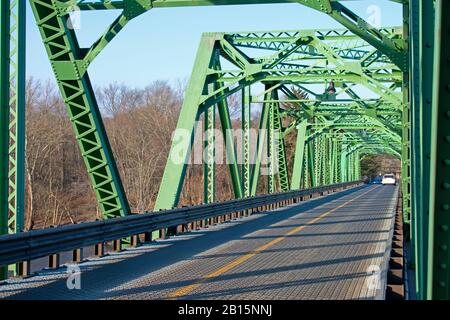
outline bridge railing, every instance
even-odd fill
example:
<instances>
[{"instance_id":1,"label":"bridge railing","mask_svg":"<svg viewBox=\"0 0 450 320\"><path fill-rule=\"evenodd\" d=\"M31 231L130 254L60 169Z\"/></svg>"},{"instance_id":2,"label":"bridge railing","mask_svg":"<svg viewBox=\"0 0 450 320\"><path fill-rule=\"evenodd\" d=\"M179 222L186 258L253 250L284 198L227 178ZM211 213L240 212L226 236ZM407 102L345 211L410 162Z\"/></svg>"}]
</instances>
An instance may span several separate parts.
<instances>
[{"instance_id":1,"label":"bridge railing","mask_svg":"<svg viewBox=\"0 0 450 320\"><path fill-rule=\"evenodd\" d=\"M51 262L59 253L74 250L74 258L78 249L94 245L103 248L104 243L112 241L116 242L128 237L132 237L132 244L137 245L139 241L139 235L148 234L153 231L174 227L184 226L191 223L217 217L226 217L225 220L240 216L256 211L273 209L301 201L308 197L333 192L362 184L362 181L349 182L318 187L310 189L265 195L208 204L185 207L162 211L137 214L105 220L56 227L8 235L0 236L0 266L18 263L26 263L29 274L29 264L31 260L49 256ZM22 270L20 275L27 275L27 272Z\"/></svg>"}]
</instances>

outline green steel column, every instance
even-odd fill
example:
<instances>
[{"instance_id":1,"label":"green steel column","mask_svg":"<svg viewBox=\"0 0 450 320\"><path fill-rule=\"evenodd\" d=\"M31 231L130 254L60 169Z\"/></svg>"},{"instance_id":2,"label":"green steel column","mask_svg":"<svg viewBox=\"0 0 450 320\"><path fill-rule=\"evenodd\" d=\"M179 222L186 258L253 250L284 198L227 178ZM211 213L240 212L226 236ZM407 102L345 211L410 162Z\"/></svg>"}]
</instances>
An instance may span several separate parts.
<instances>
[{"instance_id":1,"label":"green steel column","mask_svg":"<svg viewBox=\"0 0 450 320\"><path fill-rule=\"evenodd\" d=\"M251 114L251 86L245 86L242 91L242 155L242 186L244 197L250 197L250 175L251 171L250 158L250 136Z\"/></svg>"},{"instance_id":2,"label":"green steel column","mask_svg":"<svg viewBox=\"0 0 450 320\"><path fill-rule=\"evenodd\" d=\"M84 60L86 51L80 48L74 30L68 27L69 14L59 9L52 0L30 0L30 4L56 79L74 129L76 138L94 190L100 208L105 218L128 215L130 211L121 180L108 139L90 80L86 71L89 61ZM119 19L114 28L114 35L119 31L124 21ZM107 36L114 36L110 32Z\"/></svg>"},{"instance_id":3,"label":"green steel column","mask_svg":"<svg viewBox=\"0 0 450 320\"><path fill-rule=\"evenodd\" d=\"M341 157L341 161L340 165L341 169L341 182L346 182L348 181L347 177L348 167L348 156L347 158L348 147L347 143L343 143L341 153L342 151Z\"/></svg>"},{"instance_id":4,"label":"green steel column","mask_svg":"<svg viewBox=\"0 0 450 320\"><path fill-rule=\"evenodd\" d=\"M415 106L420 108L420 149L415 151L420 152L420 163L419 168L414 165L416 171L420 171L420 180L415 176L411 184L414 182L419 185L418 188L411 188L417 193L411 195L411 202L414 200L417 206L415 210L416 221L417 226L415 231L418 238L417 248L416 252L420 261L420 266L417 271L420 272L419 283L419 291L418 298L424 299L427 285L427 280L426 275L428 271L427 256L428 258L428 232L429 210L430 201L429 197L430 183L430 165L431 143L431 116L433 89L433 74L434 68L433 64L434 46L434 4L430 1L420 0L420 6L419 17L420 25L419 50L421 63L419 72L420 76L420 104ZM419 131L415 126L412 131Z\"/></svg>"},{"instance_id":5,"label":"green steel column","mask_svg":"<svg viewBox=\"0 0 450 320\"><path fill-rule=\"evenodd\" d=\"M253 167L252 171L251 184L251 196L255 196L257 191L258 181L260 173L261 163L264 154L265 148L266 143L265 142L268 136L268 125L269 119L270 103L264 102L262 108L260 121L257 141L255 158ZM266 101L270 99L272 93L266 93L264 99ZM266 90L270 87L266 86Z\"/></svg>"},{"instance_id":6,"label":"green steel column","mask_svg":"<svg viewBox=\"0 0 450 320\"><path fill-rule=\"evenodd\" d=\"M238 165L237 160L237 156L233 140L232 125L228 105L226 98L223 99L218 102L218 110L222 131L225 142L226 153L226 157L230 173L230 176L234 193L235 198L242 198L243 194Z\"/></svg>"},{"instance_id":7,"label":"green steel column","mask_svg":"<svg viewBox=\"0 0 450 320\"><path fill-rule=\"evenodd\" d=\"M309 163L308 158L309 160L309 155L308 148L309 150L308 144L306 141L305 143L304 157L304 161L303 168L304 166L303 173L303 180L302 189L306 189L310 187L311 186L309 180ZM305 134L308 135L308 134L309 133Z\"/></svg>"},{"instance_id":8,"label":"green steel column","mask_svg":"<svg viewBox=\"0 0 450 320\"><path fill-rule=\"evenodd\" d=\"M423 216L422 203L420 200L423 188L422 182L423 174L423 155L422 151L423 145L421 127L421 91L421 83L420 74L421 70L420 55L420 37L421 35L419 23L420 19L420 1L414 0L408 5L404 3L404 38L409 39L408 44L409 54L409 73L403 73L403 103L409 103L411 142L410 154L411 160L410 168L411 180L411 199L410 224L410 237L411 241L410 252L410 263L409 268L415 269L415 281L416 297L423 300L424 286L426 279L424 260L426 256L423 251L423 232L418 231L422 229L423 223ZM403 158L406 151L402 141L402 179L403 209L407 204L407 200L405 190L408 183L404 178L406 174L404 169L406 165ZM407 211L404 209L404 218ZM409 81L409 87L405 86ZM409 24L405 22L409 20Z\"/></svg>"},{"instance_id":9,"label":"green steel column","mask_svg":"<svg viewBox=\"0 0 450 320\"><path fill-rule=\"evenodd\" d=\"M331 146L330 149L330 183L333 184L335 183L336 175L336 141L333 137L331 138L330 139Z\"/></svg>"},{"instance_id":10,"label":"green steel column","mask_svg":"<svg viewBox=\"0 0 450 320\"><path fill-rule=\"evenodd\" d=\"M267 192L270 194L275 192L275 172L277 164L277 154L276 149L277 145L275 142L276 136L274 125L274 103L270 103L269 106L268 132L267 146L267 150L269 165L268 184L268 188Z\"/></svg>"},{"instance_id":11,"label":"green steel column","mask_svg":"<svg viewBox=\"0 0 450 320\"><path fill-rule=\"evenodd\" d=\"M332 140L329 135L328 137L327 135L327 146L326 144L327 150L326 169L326 185L331 184L333 174L332 172L333 168L332 163Z\"/></svg>"},{"instance_id":12,"label":"green steel column","mask_svg":"<svg viewBox=\"0 0 450 320\"><path fill-rule=\"evenodd\" d=\"M347 181L351 181L353 179L352 175L353 171L353 155L354 154L351 153L347 154L348 164L346 170L347 168Z\"/></svg>"},{"instance_id":13,"label":"green steel column","mask_svg":"<svg viewBox=\"0 0 450 320\"><path fill-rule=\"evenodd\" d=\"M402 134L401 159L402 164L401 171L402 180L403 212L403 219L406 224L410 223L411 199L411 147L410 147L414 134L418 134L418 131L411 132L411 121L414 121L414 117L411 112L410 97L409 87L410 85L410 72L403 72L402 83L402 117L401 136ZM414 11L417 0L413 0L410 8L406 3L403 7L403 18L405 22L404 24L403 37L407 41L411 35L413 43L410 43L410 50L417 50L414 47L414 42L418 35L417 33L418 29L414 27L418 19L419 19ZM419 62L410 60L410 68L412 65L412 69L420 67ZM411 103L414 104L416 91L410 93L413 94ZM407 22L412 20L411 30L409 30L409 26ZM407 18L411 15L411 19ZM416 52L412 55L416 56ZM412 84L416 83L413 80Z\"/></svg>"},{"instance_id":14,"label":"green steel column","mask_svg":"<svg viewBox=\"0 0 450 320\"><path fill-rule=\"evenodd\" d=\"M289 189L289 184L287 163L284 138L283 134L283 130L280 113L280 105L277 101L273 106L274 110L273 116L274 126L274 141L276 144L275 148L277 163L277 173L279 184L279 191L283 192L287 192ZM273 96L275 100L279 100L277 91L274 91Z\"/></svg>"},{"instance_id":15,"label":"green steel column","mask_svg":"<svg viewBox=\"0 0 450 320\"><path fill-rule=\"evenodd\" d=\"M450 299L450 200L450 108L450 59L450 21L448 17L450 10L450 2L446 0L436 0L434 56L433 92L431 120L431 153L429 205L429 230L428 271L426 299Z\"/></svg>"},{"instance_id":16,"label":"green steel column","mask_svg":"<svg viewBox=\"0 0 450 320\"><path fill-rule=\"evenodd\" d=\"M319 168L320 170L320 153L319 142L321 135L318 135L313 141L313 150L314 158L313 156L314 162L313 172L314 174L315 186L320 186L321 184L320 173Z\"/></svg>"},{"instance_id":17,"label":"green steel column","mask_svg":"<svg viewBox=\"0 0 450 320\"><path fill-rule=\"evenodd\" d=\"M204 132L205 136L204 141L204 203L211 203L215 202L215 160L215 114L216 112L214 104L208 108L204 113Z\"/></svg>"},{"instance_id":18,"label":"green steel column","mask_svg":"<svg viewBox=\"0 0 450 320\"><path fill-rule=\"evenodd\" d=\"M232 185L235 198L242 198L243 196L242 184L238 166L237 155L235 147L233 133L232 131L233 129L228 106L227 98L225 97L218 101L218 112L224 141L225 141L226 156L226 160L228 165ZM217 51L214 63L214 70L221 70L221 65L219 57ZM215 84L215 89L218 90L222 88L223 84L216 81Z\"/></svg>"},{"instance_id":19,"label":"green steel column","mask_svg":"<svg viewBox=\"0 0 450 320\"><path fill-rule=\"evenodd\" d=\"M26 50L25 45L26 31L26 0L14 0L11 4L11 42L12 46L10 52L11 73L10 77L11 81L10 120L9 170L9 195L8 199L9 205L9 233L15 233L20 232L24 226L24 199L25 187L24 183L25 151L25 82L25 58Z\"/></svg>"},{"instance_id":20,"label":"green steel column","mask_svg":"<svg viewBox=\"0 0 450 320\"><path fill-rule=\"evenodd\" d=\"M6 0L0 0L0 75L0 159L0 235L8 233L8 195L9 181L8 177L9 147L9 126L10 108L9 104L10 76L10 31L10 18L9 13L10 1ZM7 276L7 266L0 266L0 279L5 279Z\"/></svg>"},{"instance_id":21,"label":"green steel column","mask_svg":"<svg viewBox=\"0 0 450 320\"><path fill-rule=\"evenodd\" d=\"M307 124L307 120L303 120L297 127L297 134L295 150L295 154L294 158L292 175L291 180L291 189L293 190L300 189L302 179L305 149L306 133Z\"/></svg>"},{"instance_id":22,"label":"green steel column","mask_svg":"<svg viewBox=\"0 0 450 320\"><path fill-rule=\"evenodd\" d=\"M310 140L308 144L308 170L309 168L308 174L310 182L310 188L317 187L317 183L315 173L315 152L316 152L314 148L314 140Z\"/></svg>"}]
</instances>

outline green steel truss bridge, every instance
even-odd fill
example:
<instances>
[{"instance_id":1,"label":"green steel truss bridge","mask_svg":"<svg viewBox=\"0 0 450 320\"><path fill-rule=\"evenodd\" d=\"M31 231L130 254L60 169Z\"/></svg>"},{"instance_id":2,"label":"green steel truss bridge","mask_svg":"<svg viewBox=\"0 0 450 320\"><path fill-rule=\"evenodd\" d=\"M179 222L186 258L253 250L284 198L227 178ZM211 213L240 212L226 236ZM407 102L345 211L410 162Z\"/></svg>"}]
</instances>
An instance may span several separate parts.
<instances>
[{"instance_id":1,"label":"green steel truss bridge","mask_svg":"<svg viewBox=\"0 0 450 320\"><path fill-rule=\"evenodd\" d=\"M30 0L32 11L62 96L104 220L48 230L23 232L24 210L25 100L25 0L1 0L0 131L0 265L4 265L2 276L7 278L7 264L20 276L30 273L30 261L49 256L52 268L59 266L60 252L73 250L73 260L80 262L81 248L95 244L95 254L103 256L105 242L113 242L115 251L120 251L123 243L132 248L142 243L209 226L217 236L206 235L205 241L190 240L179 249L197 258L196 248L203 249L202 258L217 255L213 246L225 245L229 252L242 256L215 271L204 267L202 279L190 279L189 270L198 270L197 266L171 258L171 249L151 250L140 258L122 259L129 269L134 259L147 264L153 260L182 263L188 285L163 286L171 281L158 270L137 269L136 274L145 275L151 283L161 283L160 290L147 290L144 298L214 297L211 280L232 272L253 258L254 273L269 267L257 259L270 248L280 246L279 251L289 252L288 237L309 228L315 241L327 246L340 245L327 238L316 224L319 220L334 219L327 232L346 236L347 245L370 242L374 239L347 235L360 228L375 234L380 227L389 235L375 240L384 242L388 254L380 264L385 286L395 277L404 279L390 287L391 293L401 288L401 294L418 299L450 299L450 214L450 144L449 108L450 82L448 68L450 50L448 38L450 27L444 15L449 12L450 2L445 0L391 0L403 8L403 25L377 29L347 8L344 0L267 0L263 1L213 0L208 1L168 0L80 1ZM88 74L89 66L120 32L126 32L126 24L134 18L151 10L174 7L253 4L297 3L327 14L342 25L342 29L326 30L249 31L230 33L203 33L199 46L155 206L152 212L137 214L131 212ZM192 140L200 129L204 137L204 203L193 207L178 208L187 166L192 154ZM400 187L361 186L361 160L368 155L381 153L396 156L402 163ZM81 48L71 24L70 14L77 10L116 10L121 13L90 47ZM264 220L283 229L292 218L302 226L285 233L270 234L275 240L264 244L255 240L246 242L250 253L240 253L233 245L232 231L213 229L237 220L243 235L264 233ZM320 287L315 295L307 290L300 291L289 298L352 298L349 287L360 297L386 297L385 293L367 291L360 280L346 284L340 279L330 279L333 288ZM235 200L216 202L216 183L217 129L221 133ZM228 97L240 93L241 149L236 146ZM20 281L5 285L17 288L17 298L26 298L33 293L50 299L49 290L30 287ZM221 297L257 297L254 292L223 282ZM310 249L304 256L324 261L315 268L327 278L327 266L334 258ZM356 253L342 252L340 268L352 269ZM88 298L103 298L93 289L106 284L95 283L87 294ZM268 298L286 298L266 283L264 288L274 294ZM349 213L368 221L353 226ZM299 288L310 275L297 271ZM393 271L385 266L388 259L401 266ZM266 179L264 195L257 195L262 179ZM376 261L369 257L362 260L365 268ZM370 256L376 246L360 247ZM127 275L106 263L104 269ZM87 274L95 282L100 280L93 270ZM61 279L56 278L47 285L57 287ZM10 297L0 286L0 297ZM251 133L257 130L256 139L252 140ZM297 238L295 245L306 243ZM403 281L409 273L409 284ZM314 280L306 287L314 288ZM403 251L403 241L409 245ZM222 237L223 243L213 240Z\"/></svg>"}]
</instances>

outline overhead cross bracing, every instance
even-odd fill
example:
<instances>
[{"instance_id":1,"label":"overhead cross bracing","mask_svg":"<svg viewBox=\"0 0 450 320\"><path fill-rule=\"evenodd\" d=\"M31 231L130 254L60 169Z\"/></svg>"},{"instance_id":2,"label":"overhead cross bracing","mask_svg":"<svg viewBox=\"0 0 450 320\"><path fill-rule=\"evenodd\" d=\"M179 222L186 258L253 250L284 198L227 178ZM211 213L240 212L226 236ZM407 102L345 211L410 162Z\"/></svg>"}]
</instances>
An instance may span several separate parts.
<instances>
[{"instance_id":1,"label":"overhead cross bracing","mask_svg":"<svg viewBox=\"0 0 450 320\"><path fill-rule=\"evenodd\" d=\"M192 76L188 86L177 129L182 129L194 134L196 123L202 115L218 113L225 137L230 113L227 103L227 98L239 92L242 99L240 107L242 113L241 121L244 132L250 117L244 118L246 114L258 113L260 134L256 142L257 148L251 155L249 149L243 148L245 160L239 175L235 146L230 143L226 146L228 152L235 160L229 165L235 196L256 195L263 156L269 156L268 193L315 186L359 178L359 163L362 156L372 153L388 153L400 158L402 135L401 129L403 104L401 87L403 78L401 70L384 54L348 30L331 30L268 31L225 33L205 33L202 38ZM187 161L178 164L170 160L181 151L178 141L173 144L161 186L156 208L171 208L178 203ZM287 164L285 142L289 135L296 135L295 158L291 169ZM394 40L401 38L401 28L385 28L380 31L388 38ZM205 202L211 202L214 197L213 180L205 185ZM188 160L191 150L187 143L183 153ZM249 143L244 133L241 144ZM209 129L214 128L215 123L209 123ZM245 167L251 168L246 176ZM205 174L205 179L210 179L210 175Z\"/></svg>"}]
</instances>

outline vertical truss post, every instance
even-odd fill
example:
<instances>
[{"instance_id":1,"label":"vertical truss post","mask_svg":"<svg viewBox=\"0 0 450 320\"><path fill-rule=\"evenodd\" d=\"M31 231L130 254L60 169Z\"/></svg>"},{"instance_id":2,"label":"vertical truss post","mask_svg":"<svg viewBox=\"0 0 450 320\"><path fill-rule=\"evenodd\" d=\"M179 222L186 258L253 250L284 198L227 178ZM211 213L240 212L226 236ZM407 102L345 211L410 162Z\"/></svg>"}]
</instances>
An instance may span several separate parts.
<instances>
[{"instance_id":1,"label":"vertical truss post","mask_svg":"<svg viewBox=\"0 0 450 320\"><path fill-rule=\"evenodd\" d=\"M300 189L301 185L303 171L305 148L306 136L307 120L302 120L297 127L297 134L295 150L295 154L294 158L292 175L291 180L291 189L293 190Z\"/></svg>"},{"instance_id":2,"label":"vertical truss post","mask_svg":"<svg viewBox=\"0 0 450 320\"><path fill-rule=\"evenodd\" d=\"M303 164L304 169L303 170L303 182L302 187L303 189L307 189L310 185L309 178L309 160L308 162L309 156L309 145L305 140L305 146ZM307 133L306 135L308 135L308 130Z\"/></svg>"},{"instance_id":3,"label":"vertical truss post","mask_svg":"<svg viewBox=\"0 0 450 320\"><path fill-rule=\"evenodd\" d=\"M348 180L347 174L348 170L348 154L347 156L348 149L348 145L346 142L342 144L340 168L341 168L341 182L347 182Z\"/></svg>"},{"instance_id":4,"label":"vertical truss post","mask_svg":"<svg viewBox=\"0 0 450 320\"><path fill-rule=\"evenodd\" d=\"M330 139L331 146L330 147L330 183L332 184L336 183L336 141L332 136Z\"/></svg>"},{"instance_id":5,"label":"vertical truss post","mask_svg":"<svg viewBox=\"0 0 450 320\"><path fill-rule=\"evenodd\" d=\"M313 171L315 183L314 187L315 186L320 186L321 183L320 178L319 171L320 161L319 163L320 157L319 143L320 135L313 140L313 156L314 162Z\"/></svg>"},{"instance_id":6,"label":"vertical truss post","mask_svg":"<svg viewBox=\"0 0 450 320\"><path fill-rule=\"evenodd\" d=\"M266 143L265 142L268 137L268 126L270 109L270 103L265 102L271 98L271 93L267 92L264 96L264 101L261 114L257 141L256 152L252 171L251 184L251 196L255 196L257 191L258 181L260 173L261 166L261 162L263 158ZM271 87L266 84L266 91Z\"/></svg>"},{"instance_id":7,"label":"vertical truss post","mask_svg":"<svg viewBox=\"0 0 450 320\"><path fill-rule=\"evenodd\" d=\"M411 208L410 215L414 209L415 221L415 235L419 240L415 242L415 250L417 263L416 268L420 274L417 280L418 296L419 299L424 299L426 295L427 277L429 266L427 262L428 256L428 239L429 207L430 203L429 192L430 188L431 130L431 118L433 94L433 76L434 68L433 64L434 46L434 2L422 0L419 5L419 18L420 24L419 39L415 39L419 47L420 69L415 71L419 73L420 94L417 98L421 98L413 108L419 108L420 123L419 121L419 131L416 122L412 121L412 125L411 132L420 132L420 148L417 148L416 143L413 143L415 151L420 153L420 161L418 165L414 164L414 172L419 171L419 176L413 176L410 183L412 186L414 182L419 187L413 189L416 193L410 195L411 203L414 199L417 208ZM416 45L413 41L415 50Z\"/></svg>"},{"instance_id":8,"label":"vertical truss post","mask_svg":"<svg viewBox=\"0 0 450 320\"><path fill-rule=\"evenodd\" d=\"M411 151L410 146L412 137L411 132L411 121L413 118L411 113L410 96L409 88L410 84L410 73L406 71L403 74L402 91L403 95L402 102L402 128L401 134L402 138L401 157L402 164L401 169L402 180L403 214L404 223L408 224L410 220L411 202ZM404 16L405 23L404 24L403 37L406 41L409 37L409 27L407 23L409 14L409 7L405 5L403 6ZM415 33L415 28L412 26L411 32ZM416 90L412 93L415 100ZM415 66L415 62L411 61L413 63L413 69ZM417 35L413 35L414 39Z\"/></svg>"},{"instance_id":9,"label":"vertical truss post","mask_svg":"<svg viewBox=\"0 0 450 320\"><path fill-rule=\"evenodd\" d=\"M9 181L8 177L9 159L9 131L10 109L9 101L10 91L10 67L9 63L10 49L10 17L9 12L10 2L6 0L1 0L0 5L0 87L0 172L0 234L8 234L8 208L9 210L8 199ZM7 268L4 266L0 266L0 279L5 279L7 276Z\"/></svg>"},{"instance_id":10,"label":"vertical truss post","mask_svg":"<svg viewBox=\"0 0 450 320\"><path fill-rule=\"evenodd\" d=\"M226 156L226 160L228 164L232 186L235 198L242 198L243 196L242 184L240 176L235 146L233 138L232 129L233 129L228 106L227 98L224 97L218 101L218 112L221 125L222 132L223 138L225 142ZM218 56L219 52L215 51L214 68L216 70L221 70L220 57ZM218 90L222 88L222 84L216 81L215 84L215 89Z\"/></svg>"},{"instance_id":11,"label":"vertical truss post","mask_svg":"<svg viewBox=\"0 0 450 320\"><path fill-rule=\"evenodd\" d=\"M342 173L342 168L341 163L343 155L342 153L343 151L342 143L340 142L337 143L336 156L336 180L338 183L342 183L343 182Z\"/></svg>"},{"instance_id":12,"label":"vertical truss post","mask_svg":"<svg viewBox=\"0 0 450 320\"><path fill-rule=\"evenodd\" d=\"M215 106L210 106L204 113L204 131L205 135L204 142L204 203L211 203L215 201L215 137L215 112L216 114Z\"/></svg>"},{"instance_id":13,"label":"vertical truss post","mask_svg":"<svg viewBox=\"0 0 450 320\"><path fill-rule=\"evenodd\" d=\"M450 217L449 213L450 207L450 117L449 107L450 103L450 62L448 58L450 54L450 22L448 18L448 12L450 12L450 2L446 0L437 0L435 4L436 12L434 52L433 96L431 118L431 155L430 178L429 233L428 270L426 299L441 299L446 300L450 298Z\"/></svg>"},{"instance_id":14,"label":"vertical truss post","mask_svg":"<svg viewBox=\"0 0 450 320\"><path fill-rule=\"evenodd\" d=\"M415 284L417 297L420 299L424 291L423 289L425 278L421 271L424 266L423 261L423 233L419 231L423 226L422 203L420 199L422 187L422 177L421 177L423 166L421 138L421 110L420 47L420 1L411 1L409 9L409 33L404 36L409 38L410 64L410 68L409 73L404 73L403 88L403 101L408 104L403 107L402 122L402 180L403 210L404 220L410 220L411 224L411 267L416 270ZM408 202L408 197L411 197L411 211L408 212L409 207ZM407 143L412 145L411 152L408 149ZM409 128L405 127L407 122L411 122ZM409 174L411 181L408 181ZM409 184L410 190L407 189Z\"/></svg>"},{"instance_id":15,"label":"vertical truss post","mask_svg":"<svg viewBox=\"0 0 450 320\"><path fill-rule=\"evenodd\" d=\"M242 171L242 186L244 197L250 197L250 176L251 172L250 168L250 137L251 115L251 86L245 86L242 90Z\"/></svg>"},{"instance_id":16,"label":"vertical truss post","mask_svg":"<svg viewBox=\"0 0 450 320\"><path fill-rule=\"evenodd\" d=\"M317 182L315 172L315 165L316 167L315 160L315 155L316 151L314 147L314 140L310 140L308 144L308 156L307 154L308 160L308 174L311 188L316 187L317 187Z\"/></svg>"},{"instance_id":17,"label":"vertical truss post","mask_svg":"<svg viewBox=\"0 0 450 320\"><path fill-rule=\"evenodd\" d=\"M289 190L289 185L287 164L284 139L283 134L283 130L280 113L280 107L279 102L275 102L273 106L274 110L273 118L274 124L274 143L276 143L276 148L277 168L276 166L279 183L280 191L285 192ZM273 96L275 100L279 100L278 92L274 90Z\"/></svg>"},{"instance_id":18,"label":"vertical truss post","mask_svg":"<svg viewBox=\"0 0 450 320\"><path fill-rule=\"evenodd\" d=\"M353 162L353 153L349 153L348 155L347 153L348 164L346 170L347 168L347 181L351 181L353 179L352 175L354 171Z\"/></svg>"},{"instance_id":19,"label":"vertical truss post","mask_svg":"<svg viewBox=\"0 0 450 320\"><path fill-rule=\"evenodd\" d=\"M10 32L11 39L10 58L10 114L9 174L9 195L8 199L9 207L9 233L16 233L22 231L24 226L24 197L25 187L24 183L25 155L25 72L25 56L26 52L25 48L26 10L26 0L12 0L10 10L11 19Z\"/></svg>"},{"instance_id":20,"label":"vertical truss post","mask_svg":"<svg viewBox=\"0 0 450 320\"><path fill-rule=\"evenodd\" d=\"M235 198L242 198L243 194L239 172L237 160L237 156L235 148L235 145L233 141L232 126L228 105L226 98L224 98L219 101L218 106L218 111L221 125L222 133L224 138L226 151L226 157L230 173L231 180Z\"/></svg>"},{"instance_id":21,"label":"vertical truss post","mask_svg":"<svg viewBox=\"0 0 450 320\"><path fill-rule=\"evenodd\" d=\"M325 169L326 167L325 174L326 174L325 179L325 184L331 184L332 170L332 143L331 139L329 135L327 135L326 142L326 162Z\"/></svg>"},{"instance_id":22,"label":"vertical truss post","mask_svg":"<svg viewBox=\"0 0 450 320\"><path fill-rule=\"evenodd\" d=\"M267 144L267 151L269 163L268 186L268 193L270 194L275 192L275 172L277 164L277 157L276 146L277 148L276 139L276 135L274 122L275 122L274 116L275 110L275 105L272 101L269 104L268 135ZM273 99L273 93L270 98Z\"/></svg>"}]
</instances>

